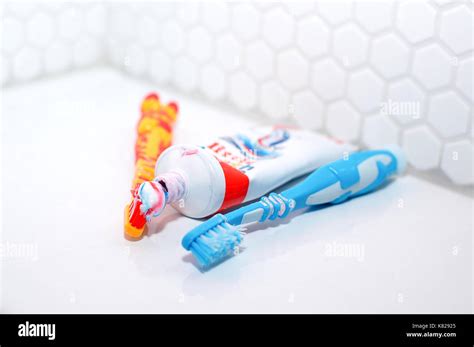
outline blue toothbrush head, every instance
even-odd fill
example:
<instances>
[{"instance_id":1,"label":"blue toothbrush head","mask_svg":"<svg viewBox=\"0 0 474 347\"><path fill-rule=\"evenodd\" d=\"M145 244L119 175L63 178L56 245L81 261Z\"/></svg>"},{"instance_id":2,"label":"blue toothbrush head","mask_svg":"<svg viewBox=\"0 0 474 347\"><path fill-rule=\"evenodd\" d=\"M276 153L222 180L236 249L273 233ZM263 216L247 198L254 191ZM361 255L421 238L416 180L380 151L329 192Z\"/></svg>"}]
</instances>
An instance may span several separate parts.
<instances>
[{"instance_id":1,"label":"blue toothbrush head","mask_svg":"<svg viewBox=\"0 0 474 347\"><path fill-rule=\"evenodd\" d=\"M238 253L242 242L244 234L241 227L229 224L226 219L222 214L218 214L201 224L186 235L183 239L182 244L185 249L190 250L202 267L207 268L226 259L230 256Z\"/></svg>"}]
</instances>

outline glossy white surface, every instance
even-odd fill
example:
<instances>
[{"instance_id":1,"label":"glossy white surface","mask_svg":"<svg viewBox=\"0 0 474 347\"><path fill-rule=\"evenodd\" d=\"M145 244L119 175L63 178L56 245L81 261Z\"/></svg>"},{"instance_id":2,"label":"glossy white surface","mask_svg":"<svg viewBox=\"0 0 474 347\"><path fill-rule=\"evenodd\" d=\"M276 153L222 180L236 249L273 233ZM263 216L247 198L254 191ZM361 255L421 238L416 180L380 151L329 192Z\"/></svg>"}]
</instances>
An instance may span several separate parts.
<instances>
[{"instance_id":1,"label":"glossy white surface","mask_svg":"<svg viewBox=\"0 0 474 347\"><path fill-rule=\"evenodd\" d=\"M198 271L192 258L180 245L181 237L199 222L180 216L172 210L168 211L147 237L137 243L123 239L122 213L129 196L128 190L133 170L133 145L140 101L154 86L125 77L111 70L97 69L11 88L3 92L2 114L3 174L2 178L3 246L31 246L24 255L11 253L3 257L3 312L392 312L472 312L472 199L409 176L403 177L373 194L336 206L299 215L289 223L273 224L248 235L244 253L205 273ZM160 90L163 100L179 100L181 112L176 132L176 142L207 140L209 136L252 126L257 121L225 112L171 92Z\"/></svg>"}]
</instances>

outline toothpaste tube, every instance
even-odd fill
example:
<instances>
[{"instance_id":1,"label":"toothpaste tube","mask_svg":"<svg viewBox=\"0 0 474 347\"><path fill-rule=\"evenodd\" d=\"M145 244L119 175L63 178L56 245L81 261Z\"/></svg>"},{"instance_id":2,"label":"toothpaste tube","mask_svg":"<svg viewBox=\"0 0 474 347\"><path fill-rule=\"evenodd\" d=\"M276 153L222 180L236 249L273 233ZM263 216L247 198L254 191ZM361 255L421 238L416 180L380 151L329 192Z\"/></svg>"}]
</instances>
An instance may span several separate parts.
<instances>
[{"instance_id":1,"label":"toothpaste tube","mask_svg":"<svg viewBox=\"0 0 474 347\"><path fill-rule=\"evenodd\" d=\"M142 183L137 192L141 202L141 215L148 220L159 215L167 204L171 204L177 211L192 218L202 218L257 198L291 180L312 171L325 164L341 158L356 150L355 146L309 131L279 127L265 127L231 136L224 136L213 141L207 146L185 145L174 145L163 152L158 159L155 168L155 180Z\"/></svg>"}]
</instances>

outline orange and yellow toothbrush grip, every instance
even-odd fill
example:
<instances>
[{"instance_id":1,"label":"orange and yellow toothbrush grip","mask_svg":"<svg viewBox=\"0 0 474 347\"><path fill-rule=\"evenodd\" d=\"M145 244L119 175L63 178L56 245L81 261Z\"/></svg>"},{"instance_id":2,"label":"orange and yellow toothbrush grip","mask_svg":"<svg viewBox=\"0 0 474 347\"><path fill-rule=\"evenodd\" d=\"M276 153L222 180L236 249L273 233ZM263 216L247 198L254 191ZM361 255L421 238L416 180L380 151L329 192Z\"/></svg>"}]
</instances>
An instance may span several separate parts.
<instances>
[{"instance_id":1,"label":"orange and yellow toothbrush grip","mask_svg":"<svg viewBox=\"0 0 474 347\"><path fill-rule=\"evenodd\" d=\"M171 145L172 139L173 127L177 117L178 107L176 103L172 102L165 104L161 103L158 95L154 93L150 93L143 101L141 107L141 116L137 126L137 138L135 146L135 172L132 184L132 201L125 207L124 223L125 235L133 239L140 238L143 234L146 224L146 219L140 212L141 201L136 197L138 188L144 181L150 181L154 179L154 169L157 159L162 152Z\"/></svg>"}]
</instances>

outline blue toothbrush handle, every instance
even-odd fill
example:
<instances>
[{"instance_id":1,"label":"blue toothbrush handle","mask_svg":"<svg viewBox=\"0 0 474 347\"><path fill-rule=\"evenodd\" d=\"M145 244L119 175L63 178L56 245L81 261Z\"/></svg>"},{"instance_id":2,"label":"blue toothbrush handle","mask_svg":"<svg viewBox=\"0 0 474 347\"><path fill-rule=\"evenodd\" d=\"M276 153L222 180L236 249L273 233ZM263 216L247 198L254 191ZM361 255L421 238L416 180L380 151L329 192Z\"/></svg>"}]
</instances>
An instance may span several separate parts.
<instances>
[{"instance_id":1,"label":"blue toothbrush handle","mask_svg":"<svg viewBox=\"0 0 474 347\"><path fill-rule=\"evenodd\" d=\"M244 224L286 217L292 211L311 206L330 203L340 203L350 198L371 192L382 185L395 173L403 171L406 162L401 152L397 150L371 150L351 154L348 158L341 159L321 167L311 174L299 184L279 194L271 193L268 197L264 197L257 202L243 207L226 215L228 222L235 225Z\"/></svg>"}]
</instances>

